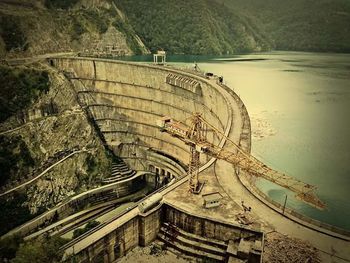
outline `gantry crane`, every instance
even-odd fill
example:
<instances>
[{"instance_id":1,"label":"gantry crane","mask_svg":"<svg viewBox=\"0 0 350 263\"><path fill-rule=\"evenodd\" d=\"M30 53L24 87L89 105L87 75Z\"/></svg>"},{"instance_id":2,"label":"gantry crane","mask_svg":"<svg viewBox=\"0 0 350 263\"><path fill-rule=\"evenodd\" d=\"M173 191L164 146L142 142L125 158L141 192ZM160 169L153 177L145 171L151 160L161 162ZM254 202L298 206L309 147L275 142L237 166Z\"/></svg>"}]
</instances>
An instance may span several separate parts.
<instances>
[{"instance_id":1,"label":"gantry crane","mask_svg":"<svg viewBox=\"0 0 350 263\"><path fill-rule=\"evenodd\" d=\"M222 132L205 120L200 113L194 113L192 117L190 127L184 124L173 120L169 117L164 117L158 121L158 125L162 131L180 139L190 146L190 157L188 170L189 180L189 190L193 193L199 193L201 186L198 179L200 160L200 153L204 153L216 158L221 159L233 164L240 169L246 171L247 173L256 177L260 177L279 185L296 193L296 197L300 200L310 205L319 209L325 209L325 204L315 194L316 187L305 183L283 173L273 170L257 159L242 149ZM209 142L206 137L208 130L209 129L219 137L223 138L232 146L232 150L227 150L214 144Z\"/></svg>"}]
</instances>

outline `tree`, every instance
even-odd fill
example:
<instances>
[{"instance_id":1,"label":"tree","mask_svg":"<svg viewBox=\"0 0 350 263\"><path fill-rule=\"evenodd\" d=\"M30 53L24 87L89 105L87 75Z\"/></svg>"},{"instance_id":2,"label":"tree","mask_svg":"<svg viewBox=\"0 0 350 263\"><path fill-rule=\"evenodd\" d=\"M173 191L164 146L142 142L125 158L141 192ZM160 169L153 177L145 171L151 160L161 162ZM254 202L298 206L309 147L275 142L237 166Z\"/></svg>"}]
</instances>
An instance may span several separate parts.
<instances>
[{"instance_id":1,"label":"tree","mask_svg":"<svg viewBox=\"0 0 350 263\"><path fill-rule=\"evenodd\" d=\"M50 262L54 263L56 262L60 262L62 257L62 253L58 249L67 241L63 239L58 237L54 237L50 238L44 238L44 240L37 239L28 241L20 245L15 258L10 263L45 263Z\"/></svg>"},{"instance_id":2,"label":"tree","mask_svg":"<svg viewBox=\"0 0 350 263\"><path fill-rule=\"evenodd\" d=\"M84 228L78 228L73 231L73 239L74 239L88 231L93 228L99 225L101 223L95 220L91 220L93 221L89 221Z\"/></svg>"},{"instance_id":3,"label":"tree","mask_svg":"<svg viewBox=\"0 0 350 263\"><path fill-rule=\"evenodd\" d=\"M22 241L22 240L20 237L16 236L11 236L0 240L0 261L3 262L3 261L11 259L15 257L17 251L19 246Z\"/></svg>"}]
</instances>

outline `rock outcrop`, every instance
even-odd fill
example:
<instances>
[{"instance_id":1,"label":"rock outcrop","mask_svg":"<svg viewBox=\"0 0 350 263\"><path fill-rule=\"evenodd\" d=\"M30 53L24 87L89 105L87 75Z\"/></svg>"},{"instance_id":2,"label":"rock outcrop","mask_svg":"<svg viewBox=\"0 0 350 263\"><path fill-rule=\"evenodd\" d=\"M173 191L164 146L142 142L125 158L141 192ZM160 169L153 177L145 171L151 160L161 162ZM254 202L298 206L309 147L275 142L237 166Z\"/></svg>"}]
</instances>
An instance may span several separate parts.
<instances>
[{"instance_id":1,"label":"rock outcrop","mask_svg":"<svg viewBox=\"0 0 350 263\"><path fill-rule=\"evenodd\" d=\"M103 145L95 130L77 101L75 92L69 81L60 73L43 64L34 66L49 72L50 82L50 89L46 94L42 94L29 108L23 110L31 118L26 118L24 124L15 116L0 124L1 136L8 138L15 137L21 139L25 146L18 149L26 148L34 162L34 168L31 174L19 174L2 187L2 191L12 189L34 178L72 152L77 152L54 167L31 183L18 189L12 193L2 196L0 201L12 200L19 193L27 198L16 204L23 207L27 207L30 214L34 215L55 205L68 197L94 187L100 184L101 179L110 176L111 157ZM55 105L55 112L41 111L42 105L46 105L50 102ZM27 164L19 159L16 164L16 169L21 170L19 166Z\"/></svg>"},{"instance_id":2,"label":"rock outcrop","mask_svg":"<svg viewBox=\"0 0 350 263\"><path fill-rule=\"evenodd\" d=\"M19 1L8 0L0 2L0 55L8 58L19 57L27 57L49 53L72 52L91 52L97 49L106 51L109 47L113 47L123 55L129 55L147 52L142 42L125 20L125 17L112 1L83 0L71 1L37 1L33 0Z\"/></svg>"}]
</instances>

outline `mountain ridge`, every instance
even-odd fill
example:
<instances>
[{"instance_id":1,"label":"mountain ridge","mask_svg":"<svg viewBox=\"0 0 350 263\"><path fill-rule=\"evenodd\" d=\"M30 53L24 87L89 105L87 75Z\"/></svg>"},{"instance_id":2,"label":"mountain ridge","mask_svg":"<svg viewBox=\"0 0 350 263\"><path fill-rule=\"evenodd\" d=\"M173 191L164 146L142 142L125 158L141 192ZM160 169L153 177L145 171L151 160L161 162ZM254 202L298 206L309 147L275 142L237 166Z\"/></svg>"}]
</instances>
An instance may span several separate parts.
<instances>
[{"instance_id":1,"label":"mountain ridge","mask_svg":"<svg viewBox=\"0 0 350 263\"><path fill-rule=\"evenodd\" d=\"M163 49L172 54L215 55L267 51L274 50L297 51L350 52L350 2L345 0L306 0L286 1L268 0L264 1L254 0L194 0L189 2L182 0L139 1L133 0L37 0L5 0L0 2L0 55L5 57L28 56L40 54L67 51L82 52L105 48L113 44L126 55L143 54ZM104 37L107 31L113 34L112 38Z\"/></svg>"}]
</instances>

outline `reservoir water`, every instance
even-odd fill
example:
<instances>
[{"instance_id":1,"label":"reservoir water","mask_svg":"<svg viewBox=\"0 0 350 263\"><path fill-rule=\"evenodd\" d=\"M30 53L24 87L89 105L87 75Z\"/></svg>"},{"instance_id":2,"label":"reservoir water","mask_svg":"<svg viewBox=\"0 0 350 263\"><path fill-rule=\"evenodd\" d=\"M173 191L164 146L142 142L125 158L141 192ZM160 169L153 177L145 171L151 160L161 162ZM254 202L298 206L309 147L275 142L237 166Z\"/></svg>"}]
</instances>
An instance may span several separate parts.
<instances>
[{"instance_id":1,"label":"reservoir water","mask_svg":"<svg viewBox=\"0 0 350 263\"><path fill-rule=\"evenodd\" d=\"M168 57L169 64L174 64L179 67L192 68L195 60L200 70L223 76L224 82L238 94L246 105L252 121L252 154L271 167L318 187L317 194L327 205L327 210L319 211L294 199L292 194L273 184L262 180L257 183L260 189L276 201L283 203L287 192L288 196L287 205L303 214L326 223L350 230L350 54L332 54L289 52L270 52L272 53L242 55L218 57L174 56ZM150 56L127 58L136 61L153 61Z\"/></svg>"}]
</instances>

